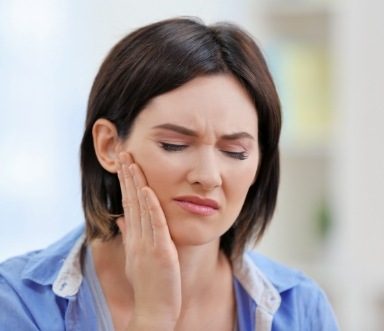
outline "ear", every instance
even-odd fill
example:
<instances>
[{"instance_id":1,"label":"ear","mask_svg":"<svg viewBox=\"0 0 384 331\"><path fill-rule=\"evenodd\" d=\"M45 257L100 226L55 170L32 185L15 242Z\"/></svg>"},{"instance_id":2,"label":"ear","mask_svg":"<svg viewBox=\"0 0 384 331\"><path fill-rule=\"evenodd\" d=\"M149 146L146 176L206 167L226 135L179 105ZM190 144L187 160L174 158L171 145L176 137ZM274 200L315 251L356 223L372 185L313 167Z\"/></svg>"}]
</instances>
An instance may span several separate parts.
<instances>
[{"instance_id":1,"label":"ear","mask_svg":"<svg viewBox=\"0 0 384 331\"><path fill-rule=\"evenodd\" d=\"M121 141L118 135L115 125L111 122L105 119L98 119L94 124L92 130L93 142L96 155L99 162L104 169L112 173L116 173L118 165L118 156L121 149Z\"/></svg>"}]
</instances>

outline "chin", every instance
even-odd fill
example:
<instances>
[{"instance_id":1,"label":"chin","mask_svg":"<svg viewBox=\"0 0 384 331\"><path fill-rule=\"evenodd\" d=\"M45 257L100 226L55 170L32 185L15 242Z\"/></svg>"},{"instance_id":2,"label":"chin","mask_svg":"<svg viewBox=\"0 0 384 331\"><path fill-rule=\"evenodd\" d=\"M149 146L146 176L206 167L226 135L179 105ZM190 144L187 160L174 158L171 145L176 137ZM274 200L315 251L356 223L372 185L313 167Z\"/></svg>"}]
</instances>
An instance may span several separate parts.
<instances>
[{"instance_id":1,"label":"chin","mask_svg":"<svg viewBox=\"0 0 384 331\"><path fill-rule=\"evenodd\" d=\"M186 246L201 246L214 243L219 241L222 234L224 234L228 229L216 229L206 224L202 224L199 222L195 222L191 224L190 222L179 222L175 225L169 224L170 232L173 241L177 247Z\"/></svg>"}]
</instances>

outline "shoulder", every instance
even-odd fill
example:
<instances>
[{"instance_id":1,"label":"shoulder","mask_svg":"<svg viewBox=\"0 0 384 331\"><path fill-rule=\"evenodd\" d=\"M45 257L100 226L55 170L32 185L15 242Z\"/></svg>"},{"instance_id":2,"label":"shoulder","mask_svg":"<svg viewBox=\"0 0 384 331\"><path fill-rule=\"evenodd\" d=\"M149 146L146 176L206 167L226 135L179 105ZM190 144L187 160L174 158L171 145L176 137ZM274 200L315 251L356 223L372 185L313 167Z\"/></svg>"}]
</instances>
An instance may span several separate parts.
<instances>
[{"instance_id":1,"label":"shoulder","mask_svg":"<svg viewBox=\"0 0 384 331\"><path fill-rule=\"evenodd\" d=\"M23 255L17 256L0 263L0 277L1 277L17 287L17 284L24 280L29 280L44 285L48 284L52 282L68 253L76 241L83 232L84 230L82 226L72 231L45 249L29 252Z\"/></svg>"},{"instance_id":2,"label":"shoulder","mask_svg":"<svg viewBox=\"0 0 384 331\"><path fill-rule=\"evenodd\" d=\"M302 285L307 284L308 286L315 285L314 281L307 276L302 272L296 269L286 266L263 255L255 251L249 251L245 253L245 254L248 259L260 270L273 285L279 293L281 293L294 287Z\"/></svg>"},{"instance_id":3,"label":"shoulder","mask_svg":"<svg viewBox=\"0 0 384 331\"><path fill-rule=\"evenodd\" d=\"M338 328L335 316L326 294L316 281L300 271L286 266L262 255L253 251L245 253L249 259L261 272L279 293L281 298L280 306L276 313L274 321L276 330L284 330L287 325L298 327L300 326L300 330L338 330ZM279 323L282 328L278 328Z\"/></svg>"},{"instance_id":4,"label":"shoulder","mask_svg":"<svg viewBox=\"0 0 384 331\"><path fill-rule=\"evenodd\" d=\"M74 241L83 230L77 229L45 249L27 253L23 255L14 257L0 263L0 331L5 330L1 327L7 324L7 330L33 330L44 329L40 327L47 323L52 322L51 318L61 316L64 303L57 299L52 290L52 284L68 252L73 244ZM45 313L41 314L42 309Z\"/></svg>"}]
</instances>

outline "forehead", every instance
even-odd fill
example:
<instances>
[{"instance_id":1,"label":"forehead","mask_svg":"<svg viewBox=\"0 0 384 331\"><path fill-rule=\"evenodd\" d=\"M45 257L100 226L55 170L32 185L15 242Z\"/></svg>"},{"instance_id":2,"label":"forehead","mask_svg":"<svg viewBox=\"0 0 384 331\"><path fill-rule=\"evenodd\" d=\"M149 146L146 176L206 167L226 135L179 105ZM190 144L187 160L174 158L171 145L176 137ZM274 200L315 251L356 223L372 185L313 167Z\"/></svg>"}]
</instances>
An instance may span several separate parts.
<instances>
[{"instance_id":1,"label":"forehead","mask_svg":"<svg viewBox=\"0 0 384 331\"><path fill-rule=\"evenodd\" d=\"M161 122L170 122L188 127L197 130L213 129L219 133L230 133L233 131L249 131L252 135L257 133L257 115L255 107L250 97L247 92L242 86L233 76L221 74L217 75L198 77L190 81L178 88L153 98L143 111L139 115L137 119L137 124L146 125L157 125Z\"/></svg>"}]
</instances>

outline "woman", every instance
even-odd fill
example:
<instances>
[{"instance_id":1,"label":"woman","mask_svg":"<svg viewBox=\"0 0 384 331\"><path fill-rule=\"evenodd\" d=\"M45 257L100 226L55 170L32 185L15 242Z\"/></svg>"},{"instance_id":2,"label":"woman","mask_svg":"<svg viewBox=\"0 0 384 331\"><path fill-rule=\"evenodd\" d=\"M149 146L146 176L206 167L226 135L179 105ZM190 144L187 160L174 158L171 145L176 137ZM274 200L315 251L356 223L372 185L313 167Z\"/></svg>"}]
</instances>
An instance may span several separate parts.
<instances>
[{"instance_id":1,"label":"woman","mask_svg":"<svg viewBox=\"0 0 384 331\"><path fill-rule=\"evenodd\" d=\"M247 249L248 245L261 238L272 216L275 207L279 178L279 158L278 145L281 123L279 100L271 77L261 52L250 37L238 27L230 24L207 26L195 19L181 18L158 22L136 30L118 43L106 58L95 79L89 99L85 130L81 146L82 189L86 228L78 229L47 249L7 261L0 266L0 302L1 330L157 330L263 331L268 330L337 330L335 319L326 297L316 284L302 274L279 265Z\"/></svg>"}]
</instances>

